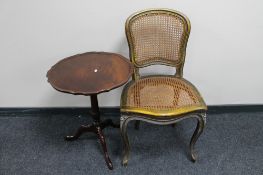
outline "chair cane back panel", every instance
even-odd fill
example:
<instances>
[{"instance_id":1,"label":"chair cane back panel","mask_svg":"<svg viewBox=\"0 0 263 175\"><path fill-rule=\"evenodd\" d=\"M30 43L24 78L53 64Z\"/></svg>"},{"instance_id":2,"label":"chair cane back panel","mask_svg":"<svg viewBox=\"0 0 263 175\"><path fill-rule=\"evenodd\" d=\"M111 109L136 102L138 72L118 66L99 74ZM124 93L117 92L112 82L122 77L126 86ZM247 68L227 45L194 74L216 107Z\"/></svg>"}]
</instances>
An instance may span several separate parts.
<instances>
[{"instance_id":1,"label":"chair cane back panel","mask_svg":"<svg viewBox=\"0 0 263 175\"><path fill-rule=\"evenodd\" d=\"M161 9L154 9L140 12L132 15L127 19L126 24L126 35L129 43L130 49L130 53L131 61L138 67L142 67L147 66L153 64L163 64L180 68L184 63L185 52L188 39L190 31L190 23L187 17L182 14L178 12L169 10Z\"/></svg>"},{"instance_id":2,"label":"chair cane back panel","mask_svg":"<svg viewBox=\"0 0 263 175\"><path fill-rule=\"evenodd\" d=\"M200 94L196 88L192 84L186 80L181 78L177 78L173 76L154 76L142 78L134 82L129 83L125 88L122 97L121 112L131 112L151 115L160 117L165 116L165 117L174 116L191 112L198 110L206 110L207 108Z\"/></svg>"}]
</instances>

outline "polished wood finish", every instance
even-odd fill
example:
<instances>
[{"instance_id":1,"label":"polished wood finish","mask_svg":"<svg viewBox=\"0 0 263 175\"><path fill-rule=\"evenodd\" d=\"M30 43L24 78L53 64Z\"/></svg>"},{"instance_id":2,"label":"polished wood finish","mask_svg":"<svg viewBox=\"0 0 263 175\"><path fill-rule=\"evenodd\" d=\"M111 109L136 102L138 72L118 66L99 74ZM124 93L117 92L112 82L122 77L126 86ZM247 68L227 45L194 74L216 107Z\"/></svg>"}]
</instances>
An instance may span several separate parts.
<instances>
[{"instance_id":1,"label":"polished wood finish","mask_svg":"<svg viewBox=\"0 0 263 175\"><path fill-rule=\"evenodd\" d=\"M103 52L89 52L81 54L75 55L64 59L60 61L51 68L47 73L48 81L54 88L60 91L73 94L80 94L85 95L96 94L111 90L120 86L127 82L132 73L133 67L130 63L129 60L119 54Z\"/></svg>"},{"instance_id":2,"label":"polished wood finish","mask_svg":"<svg viewBox=\"0 0 263 175\"><path fill-rule=\"evenodd\" d=\"M124 57L120 55L114 53L100 52L89 52L87 53L81 54L66 58L60 61L51 68L47 73L48 81L53 87L59 91L72 94L79 95L90 95L91 103L91 115L93 119L93 124L84 125L80 126L74 135L65 137L65 140L70 141L78 139L83 133L88 132L92 132L97 135L103 149L105 161L109 169L114 169L108 153L105 138L102 130L109 126L116 128L120 128L118 124L114 124L112 120L108 119L101 121L100 116L100 112L98 103L97 94L116 88L122 85L127 82L131 75L133 70L133 67L128 60Z\"/></svg>"}]
</instances>

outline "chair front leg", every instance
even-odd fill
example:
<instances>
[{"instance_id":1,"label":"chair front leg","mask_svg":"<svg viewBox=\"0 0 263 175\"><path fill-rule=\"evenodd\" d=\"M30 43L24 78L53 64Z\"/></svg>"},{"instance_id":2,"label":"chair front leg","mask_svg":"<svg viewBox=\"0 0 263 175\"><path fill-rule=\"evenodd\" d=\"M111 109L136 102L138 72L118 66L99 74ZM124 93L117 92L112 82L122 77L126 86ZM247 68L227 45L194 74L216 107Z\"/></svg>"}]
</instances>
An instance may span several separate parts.
<instances>
[{"instance_id":1,"label":"chair front leg","mask_svg":"<svg viewBox=\"0 0 263 175\"><path fill-rule=\"evenodd\" d=\"M123 142L124 146L123 144L123 157L122 164L123 166L127 166L130 152L130 147L128 138L127 133L127 128L128 122L131 120L127 120L129 117L125 115L121 115L120 120L120 129L121 135Z\"/></svg>"},{"instance_id":2,"label":"chair front leg","mask_svg":"<svg viewBox=\"0 0 263 175\"><path fill-rule=\"evenodd\" d=\"M204 128L206 123L206 115L205 113L203 114L198 114L197 117L198 121L197 126L191 139L190 144L190 149L191 159L194 163L196 161L197 157L196 153L194 151L194 147L196 142L203 131Z\"/></svg>"}]
</instances>

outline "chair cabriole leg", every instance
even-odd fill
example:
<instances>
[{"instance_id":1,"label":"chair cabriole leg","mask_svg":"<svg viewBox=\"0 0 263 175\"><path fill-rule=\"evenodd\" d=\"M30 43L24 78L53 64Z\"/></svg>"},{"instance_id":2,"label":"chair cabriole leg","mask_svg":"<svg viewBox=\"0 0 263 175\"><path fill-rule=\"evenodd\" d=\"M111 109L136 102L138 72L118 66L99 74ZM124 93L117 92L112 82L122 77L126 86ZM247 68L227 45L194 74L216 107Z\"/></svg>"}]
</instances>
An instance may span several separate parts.
<instances>
[{"instance_id":1,"label":"chair cabriole leg","mask_svg":"<svg viewBox=\"0 0 263 175\"><path fill-rule=\"evenodd\" d=\"M129 139L128 141L127 130L127 125L129 121L127 119L129 118L126 116L122 115L120 119L120 127L121 135L123 142L123 155L122 164L123 166L127 166L129 157L130 150Z\"/></svg>"},{"instance_id":2,"label":"chair cabriole leg","mask_svg":"<svg viewBox=\"0 0 263 175\"><path fill-rule=\"evenodd\" d=\"M206 114L198 114L198 121L197 126L191 139L190 144L190 149L191 159L194 163L196 161L197 157L196 153L194 151L194 147L196 142L203 131L206 121Z\"/></svg>"}]
</instances>

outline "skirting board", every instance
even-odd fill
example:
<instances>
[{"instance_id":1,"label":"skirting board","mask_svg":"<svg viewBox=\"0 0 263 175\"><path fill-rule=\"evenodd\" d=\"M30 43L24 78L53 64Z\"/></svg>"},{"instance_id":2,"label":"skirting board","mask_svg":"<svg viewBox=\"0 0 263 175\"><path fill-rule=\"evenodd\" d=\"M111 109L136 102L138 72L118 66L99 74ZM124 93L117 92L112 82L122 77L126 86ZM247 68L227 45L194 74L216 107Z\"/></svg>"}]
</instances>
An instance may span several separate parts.
<instances>
[{"instance_id":1,"label":"skirting board","mask_svg":"<svg viewBox=\"0 0 263 175\"><path fill-rule=\"evenodd\" d=\"M7 108L3 107L5 108L0 108L0 117L21 117L26 116L43 115L66 114L79 115L88 114L90 108L80 107L61 107L57 108L53 107L35 108L26 107L20 108ZM214 105L208 106L208 114L221 114L225 113L256 112L263 112L263 104L261 105L249 105L243 104L241 105ZM120 111L119 107L102 107L101 109L100 107L101 115L106 116L118 116L120 115Z\"/></svg>"}]
</instances>

